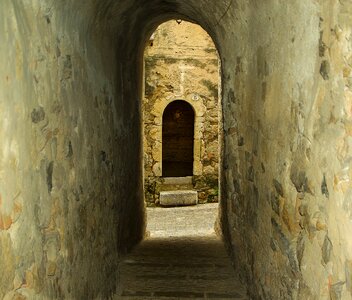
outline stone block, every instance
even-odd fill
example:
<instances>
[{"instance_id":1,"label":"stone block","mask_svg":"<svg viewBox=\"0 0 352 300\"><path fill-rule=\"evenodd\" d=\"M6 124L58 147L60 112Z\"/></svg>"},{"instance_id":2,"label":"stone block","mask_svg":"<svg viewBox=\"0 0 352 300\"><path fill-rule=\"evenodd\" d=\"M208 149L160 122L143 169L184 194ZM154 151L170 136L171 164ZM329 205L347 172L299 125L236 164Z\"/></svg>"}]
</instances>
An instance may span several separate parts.
<instances>
[{"instance_id":1,"label":"stone block","mask_svg":"<svg viewBox=\"0 0 352 300\"><path fill-rule=\"evenodd\" d=\"M198 195L197 191L189 190L181 190L177 191L166 191L160 192L160 204L163 206L175 206L192 205L196 205L198 202Z\"/></svg>"},{"instance_id":2,"label":"stone block","mask_svg":"<svg viewBox=\"0 0 352 300\"><path fill-rule=\"evenodd\" d=\"M192 184L192 176L188 176L184 177L165 177L164 180L164 184L167 185L183 185Z\"/></svg>"}]
</instances>

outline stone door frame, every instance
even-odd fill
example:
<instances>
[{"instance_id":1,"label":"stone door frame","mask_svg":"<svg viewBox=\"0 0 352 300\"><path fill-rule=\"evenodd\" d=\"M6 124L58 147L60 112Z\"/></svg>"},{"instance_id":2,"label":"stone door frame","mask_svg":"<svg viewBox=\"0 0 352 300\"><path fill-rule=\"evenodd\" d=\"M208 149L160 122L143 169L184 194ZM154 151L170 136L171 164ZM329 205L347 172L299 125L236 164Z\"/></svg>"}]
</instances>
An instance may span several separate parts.
<instances>
[{"instance_id":1,"label":"stone door frame","mask_svg":"<svg viewBox=\"0 0 352 300\"><path fill-rule=\"evenodd\" d=\"M153 170L155 176L162 177L162 124L163 114L167 106L171 103L177 100L181 100L187 102L193 108L194 112L194 125L193 162L193 175L202 175L202 169L201 156L203 147L202 142L204 127L204 121L205 107L202 100L193 100L190 96L185 98L172 98L172 100L162 99L156 101L154 106L155 120L155 134L159 142L154 145L160 149L152 149L154 159L155 163Z\"/></svg>"}]
</instances>

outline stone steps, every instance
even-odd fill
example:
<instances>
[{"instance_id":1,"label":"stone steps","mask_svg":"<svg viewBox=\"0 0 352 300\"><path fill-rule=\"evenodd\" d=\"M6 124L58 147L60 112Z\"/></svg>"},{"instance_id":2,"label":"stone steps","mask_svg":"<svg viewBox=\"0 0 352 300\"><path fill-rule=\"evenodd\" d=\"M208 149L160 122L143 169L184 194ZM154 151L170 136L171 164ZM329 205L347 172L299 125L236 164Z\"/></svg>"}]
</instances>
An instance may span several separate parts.
<instances>
[{"instance_id":1,"label":"stone steps","mask_svg":"<svg viewBox=\"0 0 352 300\"><path fill-rule=\"evenodd\" d=\"M191 190L176 190L172 191L161 191L160 194L160 205L165 206L177 206L192 205L196 205L198 202L198 195L197 191Z\"/></svg>"},{"instance_id":2,"label":"stone steps","mask_svg":"<svg viewBox=\"0 0 352 300\"><path fill-rule=\"evenodd\" d=\"M198 202L198 194L196 190L194 190L192 179L192 176L185 177L167 177L163 178L164 182L160 188L160 206L175 206L196 205Z\"/></svg>"},{"instance_id":3,"label":"stone steps","mask_svg":"<svg viewBox=\"0 0 352 300\"><path fill-rule=\"evenodd\" d=\"M163 178L165 186L166 185L187 185L192 184L192 176L188 176L184 177L165 177Z\"/></svg>"},{"instance_id":4,"label":"stone steps","mask_svg":"<svg viewBox=\"0 0 352 300\"><path fill-rule=\"evenodd\" d=\"M241 284L228 256L221 238L214 234L200 237L181 237L147 238L130 253L121 259L119 273L119 287L115 299L124 299L128 300L137 299L152 299L157 300L165 299L172 300L211 299L215 300L226 299L232 299L243 300L248 299L245 288ZM189 218L189 227L192 227L192 222L203 222L201 213L198 218ZM154 215L157 219L152 222L159 223L159 214ZM178 215L182 215L178 207L170 210L178 210ZM169 214L168 210L164 209L163 214ZM169 226L173 224L172 217ZM196 229L199 225L194 223Z\"/></svg>"},{"instance_id":5,"label":"stone steps","mask_svg":"<svg viewBox=\"0 0 352 300\"><path fill-rule=\"evenodd\" d=\"M161 187L160 186L160 191L164 191L183 190L193 190L193 187L192 176L189 176L185 177L164 177L163 179L164 181Z\"/></svg>"},{"instance_id":6,"label":"stone steps","mask_svg":"<svg viewBox=\"0 0 352 300\"><path fill-rule=\"evenodd\" d=\"M160 186L160 191L165 191L182 190L193 190L193 185L191 184L184 185L186 184L178 185L175 184L171 185L171 184L166 185L164 184Z\"/></svg>"}]
</instances>

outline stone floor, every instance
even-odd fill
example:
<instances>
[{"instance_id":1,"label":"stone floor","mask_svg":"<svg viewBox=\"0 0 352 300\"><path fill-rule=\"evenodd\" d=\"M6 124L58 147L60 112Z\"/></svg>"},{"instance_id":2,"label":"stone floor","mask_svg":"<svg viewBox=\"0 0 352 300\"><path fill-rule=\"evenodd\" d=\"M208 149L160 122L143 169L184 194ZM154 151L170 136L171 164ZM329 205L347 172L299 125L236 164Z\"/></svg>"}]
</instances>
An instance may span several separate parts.
<instances>
[{"instance_id":1,"label":"stone floor","mask_svg":"<svg viewBox=\"0 0 352 300\"><path fill-rule=\"evenodd\" d=\"M148 208L148 229L151 235L146 239L120 262L120 270L119 283L120 289L115 299L217 299L248 299L243 288L237 279L236 274L227 255L222 241L215 233L213 229L217 211L217 205L208 204L191 207L167 208Z\"/></svg>"}]
</instances>

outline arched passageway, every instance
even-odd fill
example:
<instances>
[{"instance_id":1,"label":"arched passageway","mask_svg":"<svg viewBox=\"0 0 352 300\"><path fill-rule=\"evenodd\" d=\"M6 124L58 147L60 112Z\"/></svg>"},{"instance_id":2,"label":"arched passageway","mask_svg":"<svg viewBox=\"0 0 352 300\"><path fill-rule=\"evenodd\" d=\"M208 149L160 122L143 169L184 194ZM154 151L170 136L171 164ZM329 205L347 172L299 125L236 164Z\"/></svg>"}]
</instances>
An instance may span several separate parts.
<instances>
[{"instance_id":1,"label":"arched passageway","mask_svg":"<svg viewBox=\"0 0 352 300\"><path fill-rule=\"evenodd\" d=\"M164 110L162 121L162 175L165 177L172 177L193 176L193 167L194 129L194 123L195 119L193 107L185 101L177 100L170 103Z\"/></svg>"},{"instance_id":2,"label":"arched passageway","mask_svg":"<svg viewBox=\"0 0 352 300\"><path fill-rule=\"evenodd\" d=\"M223 156L221 166L221 222L224 236L239 274L254 299L352 299L352 252L351 145L352 3L348 0L335 1L297 0L238 1L188 0L114 0L19 1L3 0L0 4L0 138L2 145L0 156L0 269L5 275L0 277L0 298L11 299L107 299L117 290L120 256L139 242L144 234L142 118L141 107L144 44L158 24L172 18L183 18L200 24L214 38L221 60L223 115Z\"/></svg>"},{"instance_id":3,"label":"arched passageway","mask_svg":"<svg viewBox=\"0 0 352 300\"><path fill-rule=\"evenodd\" d=\"M142 105L144 134L143 136L144 180L145 202L147 207L160 205L160 191L185 190L192 190L197 192L199 204L218 202L219 197L219 140L219 131L221 108L219 96L220 79L219 72L219 58L217 50L212 39L202 27L194 23L183 20L168 20L158 26L151 36L144 50L144 89ZM173 106L183 101L191 106L194 112L194 116L189 118L188 124L182 118L193 112L181 111L185 108L174 108L175 112L169 111ZM180 177L187 177L182 181Z\"/></svg>"}]
</instances>

